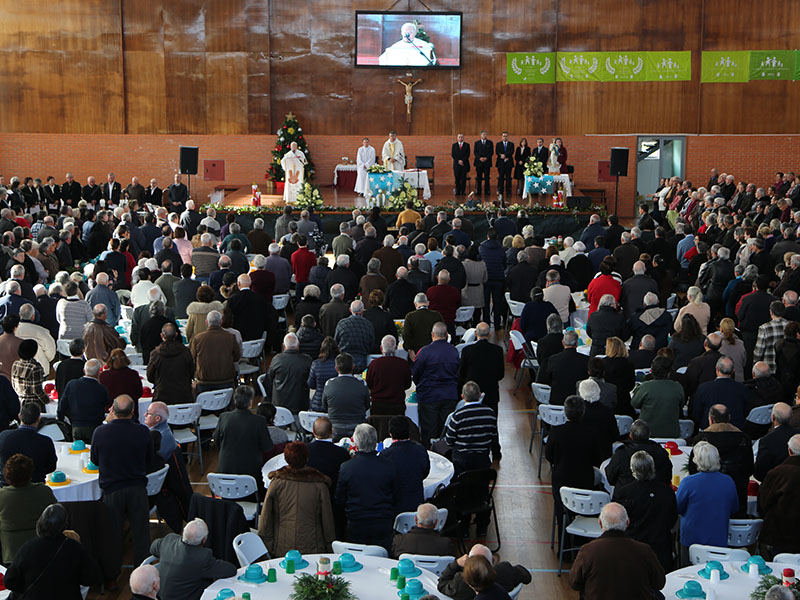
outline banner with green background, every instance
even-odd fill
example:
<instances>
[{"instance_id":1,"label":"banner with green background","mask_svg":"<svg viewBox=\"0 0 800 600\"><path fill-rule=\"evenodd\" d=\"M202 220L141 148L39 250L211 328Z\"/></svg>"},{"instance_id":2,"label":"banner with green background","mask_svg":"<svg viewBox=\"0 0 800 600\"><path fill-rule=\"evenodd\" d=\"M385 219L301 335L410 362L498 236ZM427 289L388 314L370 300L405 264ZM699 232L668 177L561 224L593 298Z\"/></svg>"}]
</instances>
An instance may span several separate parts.
<instances>
[{"instance_id":1,"label":"banner with green background","mask_svg":"<svg viewBox=\"0 0 800 600\"><path fill-rule=\"evenodd\" d=\"M507 53L507 83L555 83L556 77L556 53L553 52L549 53Z\"/></svg>"},{"instance_id":2,"label":"banner with green background","mask_svg":"<svg viewBox=\"0 0 800 600\"><path fill-rule=\"evenodd\" d=\"M712 52L702 52L701 83L727 82L748 82L750 73L750 51L710 51Z\"/></svg>"},{"instance_id":3,"label":"banner with green background","mask_svg":"<svg viewBox=\"0 0 800 600\"><path fill-rule=\"evenodd\" d=\"M691 51L666 52L661 51L645 52L646 70L646 81L691 81L691 76L692 65L691 58Z\"/></svg>"},{"instance_id":4,"label":"banner with green background","mask_svg":"<svg viewBox=\"0 0 800 600\"><path fill-rule=\"evenodd\" d=\"M796 52L792 50L780 50L776 51L750 51L750 67L749 80L792 80L795 74L795 58Z\"/></svg>"},{"instance_id":5,"label":"banner with green background","mask_svg":"<svg viewBox=\"0 0 800 600\"><path fill-rule=\"evenodd\" d=\"M645 58L645 52L604 52L604 57L601 61L601 66L599 70L600 76L600 81L608 82L613 81L621 82L628 81L646 81Z\"/></svg>"},{"instance_id":6,"label":"banner with green background","mask_svg":"<svg viewBox=\"0 0 800 600\"><path fill-rule=\"evenodd\" d=\"M600 75L601 63L605 60L607 52L558 52L557 57L558 68L557 71L557 81L601 81Z\"/></svg>"}]
</instances>

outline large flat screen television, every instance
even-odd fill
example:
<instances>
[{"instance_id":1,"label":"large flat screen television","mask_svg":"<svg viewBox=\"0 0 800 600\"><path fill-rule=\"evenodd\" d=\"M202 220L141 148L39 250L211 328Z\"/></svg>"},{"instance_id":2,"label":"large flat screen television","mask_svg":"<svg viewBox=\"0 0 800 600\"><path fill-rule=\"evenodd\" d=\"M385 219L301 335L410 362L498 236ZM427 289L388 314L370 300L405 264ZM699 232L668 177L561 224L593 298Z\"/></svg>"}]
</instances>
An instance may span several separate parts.
<instances>
[{"instance_id":1,"label":"large flat screen television","mask_svg":"<svg viewBox=\"0 0 800 600\"><path fill-rule=\"evenodd\" d=\"M357 67L412 68L461 68L461 46L462 12L396 12L356 11L355 36L355 63Z\"/></svg>"}]
</instances>

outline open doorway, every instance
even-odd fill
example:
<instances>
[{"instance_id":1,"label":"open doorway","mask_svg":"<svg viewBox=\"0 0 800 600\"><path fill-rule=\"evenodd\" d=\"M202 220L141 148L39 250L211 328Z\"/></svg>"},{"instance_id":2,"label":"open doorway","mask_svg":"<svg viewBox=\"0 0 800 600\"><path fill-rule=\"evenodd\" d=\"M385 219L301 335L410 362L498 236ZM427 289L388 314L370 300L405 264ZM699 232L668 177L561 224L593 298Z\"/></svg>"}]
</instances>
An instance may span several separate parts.
<instances>
[{"instance_id":1,"label":"open doorway","mask_svg":"<svg viewBox=\"0 0 800 600\"><path fill-rule=\"evenodd\" d=\"M684 136L640 136L637 140L637 169L636 176L637 198L640 202L658 189L660 179L676 176L683 179L685 170L685 153L686 141Z\"/></svg>"}]
</instances>

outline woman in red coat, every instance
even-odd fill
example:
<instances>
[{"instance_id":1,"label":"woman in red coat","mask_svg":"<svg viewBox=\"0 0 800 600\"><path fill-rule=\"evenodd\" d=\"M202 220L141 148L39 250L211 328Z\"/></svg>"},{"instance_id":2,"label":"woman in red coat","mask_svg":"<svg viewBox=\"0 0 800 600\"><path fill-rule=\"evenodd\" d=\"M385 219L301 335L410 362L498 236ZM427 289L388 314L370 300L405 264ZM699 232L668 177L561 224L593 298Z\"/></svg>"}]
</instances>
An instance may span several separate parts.
<instances>
[{"instance_id":1,"label":"woman in red coat","mask_svg":"<svg viewBox=\"0 0 800 600\"><path fill-rule=\"evenodd\" d=\"M130 360L121 348L112 351L103 370L99 375L98 380L107 390L111 399L123 394L127 394L133 399L134 411L134 417L138 422L138 401L143 393L142 381L138 372L130 367Z\"/></svg>"},{"instance_id":2,"label":"woman in red coat","mask_svg":"<svg viewBox=\"0 0 800 600\"><path fill-rule=\"evenodd\" d=\"M594 277L587 288L587 298L590 304L589 315L596 311L601 297L606 294L610 294L619 302L621 291L621 276L613 270L616 265L616 261L613 256L606 256L600 264L599 274Z\"/></svg>"}]
</instances>

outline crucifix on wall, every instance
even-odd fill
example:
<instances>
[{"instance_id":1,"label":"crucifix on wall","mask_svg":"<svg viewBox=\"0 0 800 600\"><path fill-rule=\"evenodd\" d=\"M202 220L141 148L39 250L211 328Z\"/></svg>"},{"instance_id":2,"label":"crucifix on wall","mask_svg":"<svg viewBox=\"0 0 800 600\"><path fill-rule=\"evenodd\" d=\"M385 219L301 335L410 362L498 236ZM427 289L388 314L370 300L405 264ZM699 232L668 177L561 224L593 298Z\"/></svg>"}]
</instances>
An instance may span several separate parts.
<instances>
[{"instance_id":1,"label":"crucifix on wall","mask_svg":"<svg viewBox=\"0 0 800 600\"><path fill-rule=\"evenodd\" d=\"M406 105L407 111L407 122L410 123L411 121L411 110L413 101L413 97L412 88L417 84L421 82L421 79L418 79L412 82L408 81L403 81L401 78L396 81L405 87L405 94L404 101Z\"/></svg>"}]
</instances>

